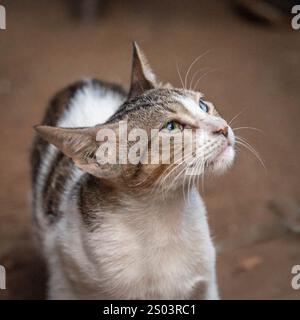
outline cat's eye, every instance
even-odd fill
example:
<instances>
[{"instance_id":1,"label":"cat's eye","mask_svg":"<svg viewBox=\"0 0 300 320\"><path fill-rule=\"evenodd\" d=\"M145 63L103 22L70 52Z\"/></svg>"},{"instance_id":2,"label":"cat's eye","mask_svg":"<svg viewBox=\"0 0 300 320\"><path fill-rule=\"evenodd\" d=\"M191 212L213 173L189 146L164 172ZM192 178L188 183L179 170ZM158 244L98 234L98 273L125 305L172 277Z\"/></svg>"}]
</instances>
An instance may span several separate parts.
<instances>
[{"instance_id":1,"label":"cat's eye","mask_svg":"<svg viewBox=\"0 0 300 320\"><path fill-rule=\"evenodd\" d=\"M199 105L201 109L202 110L207 113L209 112L209 108L207 104L202 100L200 100L199 103Z\"/></svg>"},{"instance_id":2,"label":"cat's eye","mask_svg":"<svg viewBox=\"0 0 300 320\"><path fill-rule=\"evenodd\" d=\"M175 121L170 121L168 122L163 126L162 130L167 131L165 132L175 133L183 130L183 126L177 122Z\"/></svg>"}]
</instances>

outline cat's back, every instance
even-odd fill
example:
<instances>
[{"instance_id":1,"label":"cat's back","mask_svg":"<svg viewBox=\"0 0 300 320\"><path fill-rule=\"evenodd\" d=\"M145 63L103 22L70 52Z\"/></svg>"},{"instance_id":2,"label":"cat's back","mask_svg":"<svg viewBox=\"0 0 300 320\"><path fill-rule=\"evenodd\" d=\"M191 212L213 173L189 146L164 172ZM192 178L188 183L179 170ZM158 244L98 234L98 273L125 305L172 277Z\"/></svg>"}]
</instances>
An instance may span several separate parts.
<instances>
[{"instance_id":1,"label":"cat's back","mask_svg":"<svg viewBox=\"0 0 300 320\"><path fill-rule=\"evenodd\" d=\"M125 92L120 86L113 84L96 80L84 80L75 83L65 88L56 94L50 102L47 108L45 115L41 124L50 126L61 127L88 127L106 122L116 111L126 98ZM32 202L34 217L38 225L53 221L57 217L60 199L70 186L72 181L80 178L82 172L74 166L71 160L65 156L55 147L36 135L31 153L32 185Z\"/></svg>"}]
</instances>

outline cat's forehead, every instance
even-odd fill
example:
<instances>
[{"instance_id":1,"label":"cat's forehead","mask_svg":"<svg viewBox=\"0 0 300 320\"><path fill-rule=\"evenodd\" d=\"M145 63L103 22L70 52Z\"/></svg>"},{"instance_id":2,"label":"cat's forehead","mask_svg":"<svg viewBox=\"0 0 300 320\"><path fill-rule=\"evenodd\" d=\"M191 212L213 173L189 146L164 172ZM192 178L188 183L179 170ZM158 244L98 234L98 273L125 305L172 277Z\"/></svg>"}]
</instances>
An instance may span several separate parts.
<instances>
[{"instance_id":1,"label":"cat's forehead","mask_svg":"<svg viewBox=\"0 0 300 320\"><path fill-rule=\"evenodd\" d=\"M220 117L220 116L213 103L204 99L204 94L198 91L195 91L183 89L167 89L162 88L158 89L154 89L147 92L139 98L147 100L147 104L157 108L156 110L162 109L171 112L176 113L179 115L187 115L191 117L198 118L203 118L204 114L199 105L200 100L205 101L205 102L209 109L211 114L215 116Z\"/></svg>"},{"instance_id":2,"label":"cat's forehead","mask_svg":"<svg viewBox=\"0 0 300 320\"><path fill-rule=\"evenodd\" d=\"M114 116L112 120L119 120L125 116L132 113L138 113L142 112L144 115L148 112L152 114L156 111L158 112L162 112L166 111L171 112L181 112L194 114L199 112L199 99L203 97L202 93L194 91L181 89L158 88L146 91L142 95L135 97L135 98L125 102Z\"/></svg>"},{"instance_id":3,"label":"cat's forehead","mask_svg":"<svg viewBox=\"0 0 300 320\"><path fill-rule=\"evenodd\" d=\"M182 89L154 89L147 92L142 96L140 98L139 102L145 101L147 106L151 106L153 110L166 110L164 111L180 114L187 114L191 116L199 116L199 114L204 113L200 111L199 104L200 99L203 99L203 94L195 91ZM214 109L213 105L209 101L208 103L212 109Z\"/></svg>"},{"instance_id":4,"label":"cat's forehead","mask_svg":"<svg viewBox=\"0 0 300 320\"><path fill-rule=\"evenodd\" d=\"M160 107L165 109L169 109L180 105L188 109L190 108L193 103L196 104L203 95L199 92L189 90L179 89L172 89L160 88L158 89L154 89L147 91L142 95L133 100L128 102L127 108L128 110L137 108L146 107Z\"/></svg>"},{"instance_id":5,"label":"cat's forehead","mask_svg":"<svg viewBox=\"0 0 300 320\"><path fill-rule=\"evenodd\" d=\"M200 92L192 91L193 90L177 89L162 88L158 89L153 89L146 92L140 97L142 98L146 98L153 101L153 103L158 102L173 103L171 102L177 103L181 101L184 101L184 99L192 99L196 100L203 96Z\"/></svg>"}]
</instances>

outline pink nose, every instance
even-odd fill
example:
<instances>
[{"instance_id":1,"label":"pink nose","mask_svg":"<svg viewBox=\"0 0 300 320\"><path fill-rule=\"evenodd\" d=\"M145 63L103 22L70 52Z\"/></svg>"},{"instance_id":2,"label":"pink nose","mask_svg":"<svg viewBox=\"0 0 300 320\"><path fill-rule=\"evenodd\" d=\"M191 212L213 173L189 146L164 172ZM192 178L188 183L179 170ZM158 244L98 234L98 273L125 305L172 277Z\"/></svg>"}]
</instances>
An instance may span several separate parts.
<instances>
[{"instance_id":1,"label":"pink nose","mask_svg":"<svg viewBox=\"0 0 300 320\"><path fill-rule=\"evenodd\" d=\"M213 132L216 134L221 134L225 136L226 137L228 137L228 126L225 126L220 128L217 130Z\"/></svg>"}]
</instances>

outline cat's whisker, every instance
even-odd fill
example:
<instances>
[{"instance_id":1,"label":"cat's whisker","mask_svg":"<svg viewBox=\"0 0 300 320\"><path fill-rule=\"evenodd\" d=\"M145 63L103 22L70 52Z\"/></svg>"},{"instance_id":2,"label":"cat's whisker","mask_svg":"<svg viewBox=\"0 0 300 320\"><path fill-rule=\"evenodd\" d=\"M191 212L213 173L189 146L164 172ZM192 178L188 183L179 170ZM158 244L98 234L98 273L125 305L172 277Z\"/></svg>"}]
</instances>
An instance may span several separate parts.
<instances>
[{"instance_id":1,"label":"cat's whisker","mask_svg":"<svg viewBox=\"0 0 300 320\"><path fill-rule=\"evenodd\" d=\"M205 160L204 160L201 158L200 157L196 165L197 174L195 178L195 184L197 184L197 188L198 188L200 179L201 177L202 183L202 189L204 192L204 183L205 167ZM201 174L199 172L200 170Z\"/></svg>"},{"instance_id":2,"label":"cat's whisker","mask_svg":"<svg viewBox=\"0 0 300 320\"><path fill-rule=\"evenodd\" d=\"M180 165L179 161L184 161L184 159L180 159L182 158L179 159L168 167L164 173L165 174L169 171L175 170L176 168L176 166ZM143 185L148 179L152 179L150 178L152 177L148 176L146 178L142 180L135 184L136 187ZM151 192L152 194L155 189L155 186L160 183L160 182L164 176L163 174L153 186L151 190ZM179 152L175 153L175 156L179 154L181 152L177 151ZM168 174L169 175L171 172L168 173Z\"/></svg>"},{"instance_id":3,"label":"cat's whisker","mask_svg":"<svg viewBox=\"0 0 300 320\"><path fill-rule=\"evenodd\" d=\"M265 166L264 162L257 151L246 141L242 140L240 137L236 137L236 141L238 145L239 144L249 150L258 160L265 170L266 170L266 166Z\"/></svg>"},{"instance_id":4,"label":"cat's whisker","mask_svg":"<svg viewBox=\"0 0 300 320\"><path fill-rule=\"evenodd\" d=\"M165 174L161 176L158 182L161 187L161 189L163 193L169 191L169 190L174 183L175 178L174 180L167 185L167 187L164 186L167 182L167 178L176 170L181 167L183 163L189 164L188 163L188 161L192 158L192 154L189 154L185 156L184 155L183 159L180 159L173 164L166 170ZM180 175L185 168L185 165L181 171L180 171L178 175ZM166 172L167 172L168 172L167 175ZM168 171L169 169L169 172Z\"/></svg>"},{"instance_id":5,"label":"cat's whisker","mask_svg":"<svg viewBox=\"0 0 300 320\"><path fill-rule=\"evenodd\" d=\"M192 163L193 167L192 168L192 173L190 174L189 175L187 189L187 195L189 195L190 194L191 184L194 177L195 167L194 163L198 160L196 158ZM186 173L185 176L186 178Z\"/></svg>"},{"instance_id":6,"label":"cat's whisker","mask_svg":"<svg viewBox=\"0 0 300 320\"><path fill-rule=\"evenodd\" d=\"M199 185L199 181L201 176L203 177L204 173L204 168L203 164L205 163L202 158L199 158L196 163L195 165L196 169L196 173L197 173L194 178L194 184Z\"/></svg>"},{"instance_id":7,"label":"cat's whisker","mask_svg":"<svg viewBox=\"0 0 300 320\"><path fill-rule=\"evenodd\" d=\"M190 166L189 160L193 158L191 157L194 157L192 153L191 153L187 155L186 155L180 165L181 166L184 162L185 165L181 171L174 177L172 181L169 185L171 185L175 183L177 179L182 173L186 168L189 164ZM178 164L175 169L177 169L179 166ZM165 177L164 181L165 181L167 177ZM173 172L175 171L174 169ZM170 173L169 174L170 176Z\"/></svg>"},{"instance_id":8,"label":"cat's whisker","mask_svg":"<svg viewBox=\"0 0 300 320\"><path fill-rule=\"evenodd\" d=\"M260 132L260 133L264 133L265 132L261 129L253 127L236 127L238 128L234 128L231 130L236 131L244 129L248 129Z\"/></svg>"},{"instance_id":9,"label":"cat's whisker","mask_svg":"<svg viewBox=\"0 0 300 320\"><path fill-rule=\"evenodd\" d=\"M260 157L259 153L258 152L251 144L247 142L248 141L240 138L239 137L238 141L245 143L256 155ZM262 158L261 161L263 162Z\"/></svg>"},{"instance_id":10,"label":"cat's whisker","mask_svg":"<svg viewBox=\"0 0 300 320\"><path fill-rule=\"evenodd\" d=\"M187 154L184 154L182 158L178 160L182 160L182 162L184 162L188 163L188 161L194 157L193 153L191 152ZM179 151L175 154L181 154L182 152L182 150L177 150ZM176 164L180 161L176 161L176 162L173 163Z\"/></svg>"},{"instance_id":11,"label":"cat's whisker","mask_svg":"<svg viewBox=\"0 0 300 320\"><path fill-rule=\"evenodd\" d=\"M204 173L204 171L202 171L202 166L203 162L201 158L196 162L195 169L195 171L196 173L193 178L193 185L196 185L197 182L197 185L200 178ZM201 173L200 175L199 171L201 167Z\"/></svg>"},{"instance_id":12,"label":"cat's whisker","mask_svg":"<svg viewBox=\"0 0 300 320\"><path fill-rule=\"evenodd\" d=\"M214 68L216 69L212 69L206 72L202 75L198 79L194 86L193 90L194 92L197 88L199 83L203 78L209 74L220 70L220 68Z\"/></svg>"},{"instance_id":13,"label":"cat's whisker","mask_svg":"<svg viewBox=\"0 0 300 320\"><path fill-rule=\"evenodd\" d=\"M168 192L175 183L175 180L177 180L177 177L181 176L181 174L182 174L185 169L186 171L186 165L183 161L180 166L182 166L182 168L181 169L179 168L181 167L177 166L178 167L176 168L180 170L179 172L172 181L169 182L168 185L167 184L164 190L164 188L162 189L166 192ZM164 183L166 184L166 182Z\"/></svg>"},{"instance_id":14,"label":"cat's whisker","mask_svg":"<svg viewBox=\"0 0 300 320\"><path fill-rule=\"evenodd\" d=\"M184 203L187 203L185 188L186 186L185 182L186 178L186 169L185 167L185 172L183 173L182 171L183 175L183 180L182 189L182 193L184 201Z\"/></svg>"},{"instance_id":15,"label":"cat's whisker","mask_svg":"<svg viewBox=\"0 0 300 320\"><path fill-rule=\"evenodd\" d=\"M185 181L186 181L187 176L186 171L188 169L188 165L186 165L184 169L181 173L175 180L175 181L179 179L177 178L182 176L180 175L183 174L183 179L182 190L185 204L187 202L185 189L186 185Z\"/></svg>"},{"instance_id":16,"label":"cat's whisker","mask_svg":"<svg viewBox=\"0 0 300 320\"><path fill-rule=\"evenodd\" d=\"M192 171L189 175L189 180L187 185L188 187L187 194L189 194L191 190L192 186L194 186L197 178L197 180L199 179L200 175L198 171L199 167L200 166L198 165L203 163L201 158L197 158L190 164L194 167L192 167ZM183 193L185 197L185 189L184 191L185 185L186 187L185 181L187 174L185 173L184 181L183 186Z\"/></svg>"},{"instance_id":17,"label":"cat's whisker","mask_svg":"<svg viewBox=\"0 0 300 320\"><path fill-rule=\"evenodd\" d=\"M247 139L240 136L236 136L237 140L239 140L243 142L249 146L252 150L258 154L258 151L251 145Z\"/></svg>"},{"instance_id":18,"label":"cat's whisker","mask_svg":"<svg viewBox=\"0 0 300 320\"><path fill-rule=\"evenodd\" d=\"M204 160L201 164L201 171L203 167L203 172L201 176L202 186L202 190L204 193L204 189L205 175L205 162ZM198 180L198 184L199 184L200 176L199 176Z\"/></svg>"},{"instance_id":19,"label":"cat's whisker","mask_svg":"<svg viewBox=\"0 0 300 320\"><path fill-rule=\"evenodd\" d=\"M203 173L202 168L203 160L201 157L197 159L195 166L196 170L195 168L196 173L195 176L198 177ZM199 170L200 168L200 164L201 166L201 171ZM200 175L199 173L200 171Z\"/></svg>"},{"instance_id":20,"label":"cat's whisker","mask_svg":"<svg viewBox=\"0 0 300 320\"><path fill-rule=\"evenodd\" d=\"M233 121L239 117L244 111L248 109L248 107L247 107L243 109L239 112L229 121L228 125L230 126L233 122Z\"/></svg>"},{"instance_id":21,"label":"cat's whisker","mask_svg":"<svg viewBox=\"0 0 300 320\"><path fill-rule=\"evenodd\" d=\"M187 71L185 76L185 80L184 82L185 88L187 88L187 84L189 72L190 72L192 68L199 60L210 52L210 50L207 50L207 51L195 58L193 62L190 65Z\"/></svg>"},{"instance_id":22,"label":"cat's whisker","mask_svg":"<svg viewBox=\"0 0 300 320\"><path fill-rule=\"evenodd\" d=\"M170 171L166 175L162 176L163 180L162 182L164 182L171 173L176 170L176 168L182 164L185 160L185 157L183 157L183 158L176 161L169 167L167 169L165 173L167 173L167 172L170 167Z\"/></svg>"},{"instance_id":23,"label":"cat's whisker","mask_svg":"<svg viewBox=\"0 0 300 320\"><path fill-rule=\"evenodd\" d=\"M193 90L193 85L195 78L199 73L199 72L210 69L209 67L205 67L205 68L198 69L193 75L191 81L190 80L189 90Z\"/></svg>"},{"instance_id":24,"label":"cat's whisker","mask_svg":"<svg viewBox=\"0 0 300 320\"><path fill-rule=\"evenodd\" d=\"M244 147L252 153L258 160L263 167L265 169L266 169L265 165L263 161L260 156L256 153L247 145L243 142L239 141L237 141L237 143Z\"/></svg>"},{"instance_id":25,"label":"cat's whisker","mask_svg":"<svg viewBox=\"0 0 300 320\"><path fill-rule=\"evenodd\" d=\"M186 156L181 163L174 168L173 168L171 172L169 172L167 176L165 176L162 182L166 182L167 177L171 175L171 173L172 173L183 164L185 164L185 165L181 171L177 174L169 184L169 186L168 191L172 185L175 184L175 183L177 179L183 172L189 164L189 160L192 159L193 155L194 154L189 154L187 155Z\"/></svg>"},{"instance_id":26,"label":"cat's whisker","mask_svg":"<svg viewBox=\"0 0 300 320\"><path fill-rule=\"evenodd\" d=\"M176 62L176 66L177 72L178 75L183 89L185 89L185 88L181 74L179 68L178 62Z\"/></svg>"}]
</instances>

